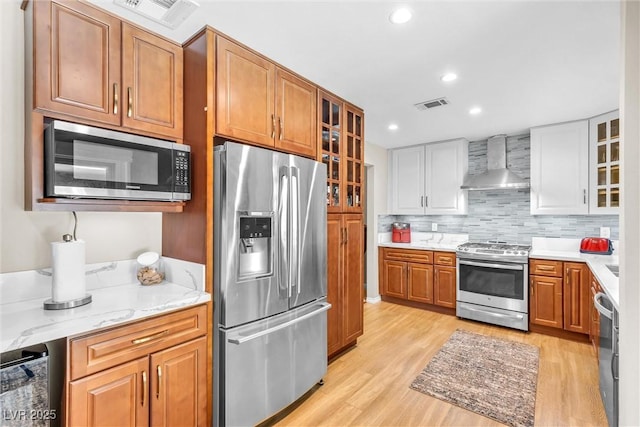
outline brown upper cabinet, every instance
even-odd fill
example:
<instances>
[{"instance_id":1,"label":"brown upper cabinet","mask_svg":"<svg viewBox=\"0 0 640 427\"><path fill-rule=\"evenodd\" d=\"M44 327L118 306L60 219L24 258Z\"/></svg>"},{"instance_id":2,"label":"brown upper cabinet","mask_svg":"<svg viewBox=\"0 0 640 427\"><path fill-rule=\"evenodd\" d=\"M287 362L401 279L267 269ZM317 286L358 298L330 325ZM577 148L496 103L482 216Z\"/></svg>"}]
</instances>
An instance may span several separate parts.
<instances>
[{"instance_id":1,"label":"brown upper cabinet","mask_svg":"<svg viewBox=\"0 0 640 427\"><path fill-rule=\"evenodd\" d=\"M183 59L181 46L129 24L99 9L78 1L54 1L33 1L33 58L34 64L33 109L47 116L64 118L84 123L120 127L133 132L139 131L174 140L182 140L183 104Z\"/></svg>"},{"instance_id":2,"label":"brown upper cabinet","mask_svg":"<svg viewBox=\"0 0 640 427\"><path fill-rule=\"evenodd\" d=\"M217 34L216 42L217 77L216 92L216 134L237 140L244 141L314 158L316 154L316 103L317 89L314 85L295 75L279 67L274 63L252 51Z\"/></svg>"},{"instance_id":3,"label":"brown upper cabinet","mask_svg":"<svg viewBox=\"0 0 640 427\"><path fill-rule=\"evenodd\" d=\"M364 188L364 115L361 109L342 101L337 97L325 92L320 92L319 96L318 133L319 146L318 151L318 160L324 163L327 167L327 211L334 213L346 212L361 213L363 204Z\"/></svg>"}]
</instances>

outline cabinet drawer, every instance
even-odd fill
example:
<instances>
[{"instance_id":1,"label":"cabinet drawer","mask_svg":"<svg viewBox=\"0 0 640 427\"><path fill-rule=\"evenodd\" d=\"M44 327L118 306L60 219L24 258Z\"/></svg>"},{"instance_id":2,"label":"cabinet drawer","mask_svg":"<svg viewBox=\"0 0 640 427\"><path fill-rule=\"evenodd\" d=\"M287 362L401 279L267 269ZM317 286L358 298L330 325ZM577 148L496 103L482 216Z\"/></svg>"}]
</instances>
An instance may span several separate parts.
<instances>
[{"instance_id":1,"label":"cabinet drawer","mask_svg":"<svg viewBox=\"0 0 640 427\"><path fill-rule=\"evenodd\" d=\"M563 262L561 261L542 260L536 259L530 259L530 275L537 275L557 277L563 277Z\"/></svg>"},{"instance_id":2,"label":"cabinet drawer","mask_svg":"<svg viewBox=\"0 0 640 427\"><path fill-rule=\"evenodd\" d=\"M434 252L434 264L438 265L451 266L455 266L456 264L456 258L455 253L451 252Z\"/></svg>"},{"instance_id":3,"label":"cabinet drawer","mask_svg":"<svg viewBox=\"0 0 640 427\"><path fill-rule=\"evenodd\" d=\"M384 258L390 260L394 260L412 262L433 264L433 251L418 250L398 249L389 248L385 248L384 254Z\"/></svg>"},{"instance_id":4,"label":"cabinet drawer","mask_svg":"<svg viewBox=\"0 0 640 427\"><path fill-rule=\"evenodd\" d=\"M195 307L145 320L93 334L75 338L69 340L70 379L73 380L120 364L181 343L206 334L207 326L207 310L205 304Z\"/></svg>"}]
</instances>

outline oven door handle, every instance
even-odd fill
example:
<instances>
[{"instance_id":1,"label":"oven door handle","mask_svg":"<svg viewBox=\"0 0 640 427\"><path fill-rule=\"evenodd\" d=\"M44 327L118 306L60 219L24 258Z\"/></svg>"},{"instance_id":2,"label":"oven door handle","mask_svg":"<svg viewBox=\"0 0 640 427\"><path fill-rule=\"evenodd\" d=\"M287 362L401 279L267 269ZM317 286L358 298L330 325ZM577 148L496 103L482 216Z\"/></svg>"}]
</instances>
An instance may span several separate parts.
<instances>
[{"instance_id":1,"label":"oven door handle","mask_svg":"<svg viewBox=\"0 0 640 427\"><path fill-rule=\"evenodd\" d=\"M511 270L517 270L521 271L525 269L523 265L500 264L493 263L475 262L463 260L459 260L459 264L472 266L492 268Z\"/></svg>"},{"instance_id":2,"label":"oven door handle","mask_svg":"<svg viewBox=\"0 0 640 427\"><path fill-rule=\"evenodd\" d=\"M479 312L493 317L500 318L514 318L520 320L524 319L524 315L520 314L505 314L493 312L489 311L481 310L466 305L465 304L464 309L475 312Z\"/></svg>"}]
</instances>

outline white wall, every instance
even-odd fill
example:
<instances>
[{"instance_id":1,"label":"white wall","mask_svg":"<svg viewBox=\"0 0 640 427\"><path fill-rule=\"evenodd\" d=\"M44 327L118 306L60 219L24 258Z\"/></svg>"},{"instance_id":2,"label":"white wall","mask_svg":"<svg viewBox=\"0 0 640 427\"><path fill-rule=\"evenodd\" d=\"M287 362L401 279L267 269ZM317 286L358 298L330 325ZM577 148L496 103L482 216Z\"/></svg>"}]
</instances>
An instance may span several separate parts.
<instances>
[{"instance_id":1,"label":"white wall","mask_svg":"<svg viewBox=\"0 0 640 427\"><path fill-rule=\"evenodd\" d=\"M24 130L24 15L20 8L20 0L1 0L0 5L0 50L2 57L0 64L0 99L2 103L0 121L0 273L27 270L50 266L50 241L61 240L62 234L73 232L73 218L71 212L24 212L24 158L23 154ZM91 263L134 258L141 252L148 250L161 252L161 213L99 213L79 212L78 237L86 241L86 262Z\"/></svg>"},{"instance_id":2,"label":"white wall","mask_svg":"<svg viewBox=\"0 0 640 427\"><path fill-rule=\"evenodd\" d=\"M366 181L367 189L367 216L366 220L367 226L367 246L366 253L367 281L367 301L375 301L379 299L378 274L378 250L377 243L378 215L387 213L387 173L388 155L386 149L374 144L366 143L365 148L365 164L367 167Z\"/></svg>"},{"instance_id":3,"label":"white wall","mask_svg":"<svg viewBox=\"0 0 640 427\"><path fill-rule=\"evenodd\" d=\"M622 127L621 131L622 185L624 190L622 197L622 212L620 218L620 241L621 247L620 270L620 385L620 409L619 413L621 426L640 426L640 405L638 405L638 392L640 385L640 312L640 287L638 281L640 274L640 212L640 145L640 3L633 1L623 1L622 6L622 64L621 93L620 106Z\"/></svg>"}]
</instances>

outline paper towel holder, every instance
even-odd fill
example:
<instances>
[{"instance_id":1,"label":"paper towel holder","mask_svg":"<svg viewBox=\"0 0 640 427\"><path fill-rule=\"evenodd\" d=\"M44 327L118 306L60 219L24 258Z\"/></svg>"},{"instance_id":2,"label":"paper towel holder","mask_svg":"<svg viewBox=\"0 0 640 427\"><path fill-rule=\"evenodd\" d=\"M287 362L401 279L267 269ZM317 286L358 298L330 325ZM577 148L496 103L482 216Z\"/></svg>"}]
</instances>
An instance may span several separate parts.
<instances>
[{"instance_id":1,"label":"paper towel holder","mask_svg":"<svg viewBox=\"0 0 640 427\"><path fill-rule=\"evenodd\" d=\"M50 298L44 301L43 304L45 310L57 310L68 309L81 306L88 304L92 301L92 294L87 294L83 297L72 300L58 302ZM73 236L69 234L64 234L62 237L64 242L70 242L77 239L75 237L77 222L77 217L75 212L73 212L74 218L75 219L74 232Z\"/></svg>"},{"instance_id":2,"label":"paper towel holder","mask_svg":"<svg viewBox=\"0 0 640 427\"><path fill-rule=\"evenodd\" d=\"M54 302L51 298L44 301L44 310L56 310L67 309L77 307L88 304L92 301L92 295L88 293L85 297L74 300L61 302Z\"/></svg>"}]
</instances>

